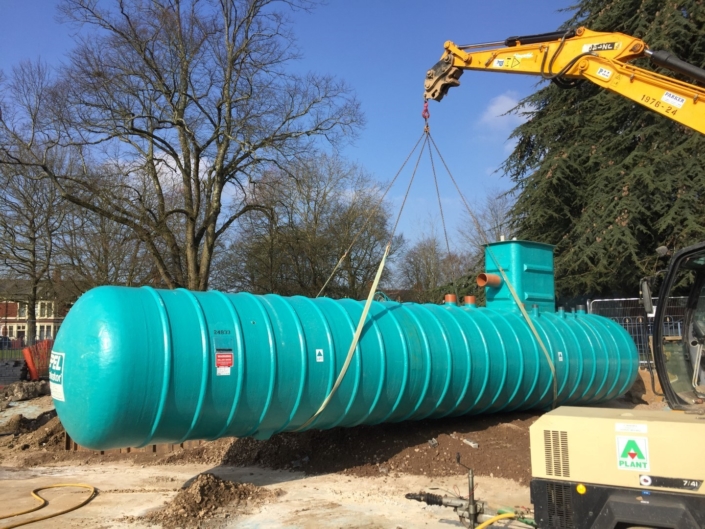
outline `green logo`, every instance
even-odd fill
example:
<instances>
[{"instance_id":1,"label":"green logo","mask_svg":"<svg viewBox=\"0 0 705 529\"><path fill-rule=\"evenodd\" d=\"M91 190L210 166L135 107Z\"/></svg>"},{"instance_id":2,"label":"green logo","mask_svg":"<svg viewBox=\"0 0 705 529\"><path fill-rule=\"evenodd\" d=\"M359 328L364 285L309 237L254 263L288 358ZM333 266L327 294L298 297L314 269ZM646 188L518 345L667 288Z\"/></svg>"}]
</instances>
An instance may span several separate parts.
<instances>
[{"instance_id":1,"label":"green logo","mask_svg":"<svg viewBox=\"0 0 705 529\"><path fill-rule=\"evenodd\" d=\"M617 436L617 446L618 468L624 470L649 471L648 439L645 437L633 437Z\"/></svg>"},{"instance_id":2,"label":"green logo","mask_svg":"<svg viewBox=\"0 0 705 529\"><path fill-rule=\"evenodd\" d=\"M636 442L633 440L629 440L626 444L621 456L621 458L625 458L645 460L644 456Z\"/></svg>"}]
</instances>

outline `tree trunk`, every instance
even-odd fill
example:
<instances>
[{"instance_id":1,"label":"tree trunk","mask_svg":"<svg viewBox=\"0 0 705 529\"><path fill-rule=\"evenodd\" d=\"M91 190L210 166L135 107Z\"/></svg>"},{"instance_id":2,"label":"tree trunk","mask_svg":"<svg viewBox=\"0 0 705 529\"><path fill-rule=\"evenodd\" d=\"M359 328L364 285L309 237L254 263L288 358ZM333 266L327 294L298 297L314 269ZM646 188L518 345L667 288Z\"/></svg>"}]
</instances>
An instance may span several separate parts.
<instances>
[{"instance_id":1,"label":"tree trunk","mask_svg":"<svg viewBox=\"0 0 705 529\"><path fill-rule=\"evenodd\" d=\"M36 341L36 328L37 313L36 309L38 298L37 294L38 290L37 284L33 282L27 299L27 315L28 319L27 324L26 345L33 345Z\"/></svg>"}]
</instances>

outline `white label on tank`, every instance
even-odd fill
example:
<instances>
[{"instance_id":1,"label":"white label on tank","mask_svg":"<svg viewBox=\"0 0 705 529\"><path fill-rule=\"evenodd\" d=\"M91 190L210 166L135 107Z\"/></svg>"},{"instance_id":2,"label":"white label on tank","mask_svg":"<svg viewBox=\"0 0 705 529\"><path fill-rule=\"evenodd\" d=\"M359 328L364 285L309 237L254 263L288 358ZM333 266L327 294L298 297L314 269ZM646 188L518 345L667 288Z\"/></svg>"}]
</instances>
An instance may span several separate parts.
<instances>
[{"instance_id":1,"label":"white label on tank","mask_svg":"<svg viewBox=\"0 0 705 529\"><path fill-rule=\"evenodd\" d=\"M50 390L53 399L60 401L65 401L63 386L63 375L65 360L65 354L60 352L52 351L50 356L49 369Z\"/></svg>"},{"instance_id":2,"label":"white label on tank","mask_svg":"<svg viewBox=\"0 0 705 529\"><path fill-rule=\"evenodd\" d=\"M620 423L615 423L615 432L639 433L646 434L647 432L647 424Z\"/></svg>"},{"instance_id":3,"label":"white label on tank","mask_svg":"<svg viewBox=\"0 0 705 529\"><path fill-rule=\"evenodd\" d=\"M219 376L229 376L231 373L231 368L229 367L217 367L216 370L216 375Z\"/></svg>"},{"instance_id":4,"label":"white label on tank","mask_svg":"<svg viewBox=\"0 0 705 529\"><path fill-rule=\"evenodd\" d=\"M559 363L563 361L563 355L562 351L558 351L557 354Z\"/></svg>"},{"instance_id":5,"label":"white label on tank","mask_svg":"<svg viewBox=\"0 0 705 529\"><path fill-rule=\"evenodd\" d=\"M316 349L316 362L320 363L324 362L324 354L323 349Z\"/></svg>"}]
</instances>

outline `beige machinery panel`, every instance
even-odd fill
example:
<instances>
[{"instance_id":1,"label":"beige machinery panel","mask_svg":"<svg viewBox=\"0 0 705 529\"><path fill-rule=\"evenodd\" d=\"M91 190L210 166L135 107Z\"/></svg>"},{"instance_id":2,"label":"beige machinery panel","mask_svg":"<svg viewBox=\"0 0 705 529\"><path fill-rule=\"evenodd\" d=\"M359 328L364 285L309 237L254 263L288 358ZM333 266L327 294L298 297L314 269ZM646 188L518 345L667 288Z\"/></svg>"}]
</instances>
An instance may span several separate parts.
<instances>
[{"instance_id":1,"label":"beige machinery panel","mask_svg":"<svg viewBox=\"0 0 705 529\"><path fill-rule=\"evenodd\" d=\"M705 495L705 458L702 454L702 445L705 439L705 416L687 414L675 411L633 410L594 408L561 407L542 416L530 428L532 475L537 478L621 487L644 488Z\"/></svg>"}]
</instances>

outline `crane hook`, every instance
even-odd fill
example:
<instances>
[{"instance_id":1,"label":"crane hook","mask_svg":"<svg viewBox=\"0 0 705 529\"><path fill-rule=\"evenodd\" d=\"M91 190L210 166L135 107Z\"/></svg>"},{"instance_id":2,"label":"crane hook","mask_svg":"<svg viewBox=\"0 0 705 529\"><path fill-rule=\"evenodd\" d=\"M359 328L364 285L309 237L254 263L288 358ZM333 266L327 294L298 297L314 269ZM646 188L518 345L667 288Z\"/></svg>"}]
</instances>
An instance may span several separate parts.
<instances>
[{"instance_id":1,"label":"crane hook","mask_svg":"<svg viewBox=\"0 0 705 529\"><path fill-rule=\"evenodd\" d=\"M424 119L424 120L428 120L430 117L430 113L428 107L428 101L426 98L424 101L424 105L423 109L422 114L421 114Z\"/></svg>"}]
</instances>

